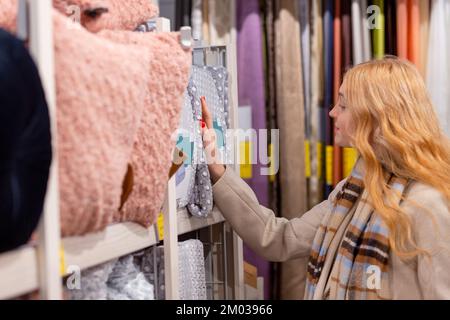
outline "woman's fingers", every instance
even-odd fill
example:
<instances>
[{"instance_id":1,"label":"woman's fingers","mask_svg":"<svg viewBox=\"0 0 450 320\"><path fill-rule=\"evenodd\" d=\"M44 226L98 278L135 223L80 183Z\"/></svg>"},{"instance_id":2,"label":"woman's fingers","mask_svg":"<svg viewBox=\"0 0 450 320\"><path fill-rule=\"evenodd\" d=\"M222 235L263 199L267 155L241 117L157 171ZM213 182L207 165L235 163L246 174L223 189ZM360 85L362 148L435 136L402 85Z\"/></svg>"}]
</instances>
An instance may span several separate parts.
<instances>
[{"instance_id":1,"label":"woman's fingers","mask_svg":"<svg viewBox=\"0 0 450 320\"><path fill-rule=\"evenodd\" d=\"M202 110L203 122L201 131L202 133L205 152L206 157L209 164L214 164L219 162L217 158L218 154L217 150L216 139L217 139L215 131L213 127L213 119L207 105L205 97L201 97Z\"/></svg>"},{"instance_id":2,"label":"woman's fingers","mask_svg":"<svg viewBox=\"0 0 450 320\"><path fill-rule=\"evenodd\" d=\"M213 123L211 113L210 113L206 102L206 98L205 97L201 97L202 111L203 120L208 128L210 129L213 128Z\"/></svg>"},{"instance_id":3,"label":"woman's fingers","mask_svg":"<svg viewBox=\"0 0 450 320\"><path fill-rule=\"evenodd\" d=\"M209 147L209 145L213 144L215 145L216 140L216 136L214 130L209 129L205 127L203 128L202 129L202 133L204 145L205 147Z\"/></svg>"}]
</instances>

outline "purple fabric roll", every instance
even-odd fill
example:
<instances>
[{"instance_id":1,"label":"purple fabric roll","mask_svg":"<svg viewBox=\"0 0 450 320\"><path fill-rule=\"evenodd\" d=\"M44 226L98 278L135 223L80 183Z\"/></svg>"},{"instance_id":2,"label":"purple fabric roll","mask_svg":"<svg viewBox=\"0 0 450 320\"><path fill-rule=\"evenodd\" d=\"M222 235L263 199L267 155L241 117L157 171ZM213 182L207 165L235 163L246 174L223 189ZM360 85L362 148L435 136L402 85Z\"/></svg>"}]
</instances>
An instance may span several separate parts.
<instances>
[{"instance_id":1,"label":"purple fabric roll","mask_svg":"<svg viewBox=\"0 0 450 320\"><path fill-rule=\"evenodd\" d=\"M251 106L252 110L252 127L257 130L266 128L265 91L263 58L262 29L258 0L237 1L237 27L238 31L237 42L238 72L239 106ZM253 178L247 181L256 194L261 204L265 206L269 206L269 182L268 177L260 174L261 165L258 158L258 164L253 166ZM265 299L269 299L270 291L270 263L262 259L245 246L244 251L244 257L247 262L258 268L258 275L264 277L265 293ZM256 141L252 143L260 143Z\"/></svg>"}]
</instances>

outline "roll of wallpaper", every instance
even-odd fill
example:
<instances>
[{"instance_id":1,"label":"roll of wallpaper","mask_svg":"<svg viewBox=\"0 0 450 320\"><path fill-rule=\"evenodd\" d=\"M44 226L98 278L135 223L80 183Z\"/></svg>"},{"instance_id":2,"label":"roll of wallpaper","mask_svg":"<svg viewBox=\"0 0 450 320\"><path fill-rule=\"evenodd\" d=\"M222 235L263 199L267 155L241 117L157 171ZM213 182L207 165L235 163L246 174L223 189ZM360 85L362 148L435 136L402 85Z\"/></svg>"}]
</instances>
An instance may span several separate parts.
<instances>
[{"instance_id":1,"label":"roll of wallpaper","mask_svg":"<svg viewBox=\"0 0 450 320\"><path fill-rule=\"evenodd\" d=\"M287 217L294 217L305 212L306 208L306 187L304 167L304 128L303 85L301 55L300 32L297 12L297 3L290 0L276 0L278 14L275 24L276 53L277 95L277 110L278 124L280 128L280 177L282 192L282 212Z\"/></svg>"},{"instance_id":2,"label":"roll of wallpaper","mask_svg":"<svg viewBox=\"0 0 450 320\"><path fill-rule=\"evenodd\" d=\"M332 183L333 177L332 172L333 154L332 150L333 146L332 135L332 128L331 119L328 114L333 103L333 86L334 88L333 78L334 68L333 70L334 44L333 11L334 9L334 0L325 0L324 3L324 63L325 68L324 73L325 87L323 112L322 117L324 125L323 139L325 143L327 152L326 151L324 164L325 168L324 172L326 177L325 195L326 199L332 190Z\"/></svg>"},{"instance_id":3,"label":"roll of wallpaper","mask_svg":"<svg viewBox=\"0 0 450 320\"><path fill-rule=\"evenodd\" d=\"M334 7L335 7L334 12L334 77L333 81L334 83L333 98L334 104L338 103L343 67L343 59L342 55L344 48L342 41L344 35L343 31L342 10L345 5L346 1L344 0L341 4L341 0L335 0ZM332 170L333 174L333 187L337 185L342 179L342 150L338 145L334 144L333 153L333 166ZM333 131L333 142L334 140L334 129Z\"/></svg>"},{"instance_id":4,"label":"roll of wallpaper","mask_svg":"<svg viewBox=\"0 0 450 320\"><path fill-rule=\"evenodd\" d=\"M182 26L191 25L192 5L192 0L176 0L175 11L175 25L174 23L175 30L179 30Z\"/></svg>"},{"instance_id":5,"label":"roll of wallpaper","mask_svg":"<svg viewBox=\"0 0 450 320\"><path fill-rule=\"evenodd\" d=\"M420 52L421 54L420 31L420 21L419 2L425 0L409 0L408 3L408 59L412 62L418 67L419 67L421 61Z\"/></svg>"},{"instance_id":6,"label":"roll of wallpaper","mask_svg":"<svg viewBox=\"0 0 450 320\"><path fill-rule=\"evenodd\" d=\"M301 37L302 53L302 64L304 84L305 110L305 130L307 139L309 139L311 132L310 126L311 122L310 116L311 112L311 53L311 38L310 15L310 4L309 0L298 0L299 6L299 17Z\"/></svg>"},{"instance_id":7,"label":"roll of wallpaper","mask_svg":"<svg viewBox=\"0 0 450 320\"><path fill-rule=\"evenodd\" d=\"M353 64L356 65L372 59L372 49L370 31L367 24L368 24L366 10L367 12L367 0L352 0L351 8L352 26L352 38L353 60Z\"/></svg>"},{"instance_id":8,"label":"roll of wallpaper","mask_svg":"<svg viewBox=\"0 0 450 320\"><path fill-rule=\"evenodd\" d=\"M342 60L343 66L342 72L343 74L353 65L352 46L353 48L352 31L351 7L351 4L347 1L343 1L342 4L342 36ZM342 80L342 75L341 78Z\"/></svg>"},{"instance_id":9,"label":"roll of wallpaper","mask_svg":"<svg viewBox=\"0 0 450 320\"><path fill-rule=\"evenodd\" d=\"M192 31L193 39L197 40L201 40L202 38L203 30L202 26L203 26L202 2L202 0L193 0L192 3L192 17L191 15Z\"/></svg>"},{"instance_id":10,"label":"roll of wallpaper","mask_svg":"<svg viewBox=\"0 0 450 320\"><path fill-rule=\"evenodd\" d=\"M386 30L386 54L397 55L397 22L396 14L397 16L396 9L397 9L395 0L385 0L385 8Z\"/></svg>"},{"instance_id":11,"label":"roll of wallpaper","mask_svg":"<svg viewBox=\"0 0 450 320\"><path fill-rule=\"evenodd\" d=\"M302 63L304 89L305 111L305 127L306 137L309 138L310 132L310 111L311 89L310 90L311 82L311 37L310 14L311 12L309 0L297 0L299 9L299 17L301 37Z\"/></svg>"},{"instance_id":12,"label":"roll of wallpaper","mask_svg":"<svg viewBox=\"0 0 450 320\"><path fill-rule=\"evenodd\" d=\"M261 26L261 22L259 14L259 4L258 0L248 0L237 2L237 18L238 40L237 44L238 70L239 105L243 106L246 105L251 106L252 114L252 121L253 129L258 130L267 128L266 127L265 92L263 56ZM261 174L262 164L260 162L253 167L254 176L248 181L250 185L255 192L261 204L268 207L268 177Z\"/></svg>"},{"instance_id":13,"label":"roll of wallpaper","mask_svg":"<svg viewBox=\"0 0 450 320\"><path fill-rule=\"evenodd\" d=\"M263 64L262 24L259 12L259 0L237 1L237 46L238 74L239 106L247 105L251 107L253 129L258 130L267 128L265 101L264 65ZM253 165L252 176L248 181L259 201L264 206L269 206L269 181L268 176L260 174L263 167L258 156L257 158L257 164ZM258 274L264 278L265 294L265 298L269 300L270 286L270 263L264 260L246 247L244 254L245 260L258 267ZM252 141L260 147L259 141Z\"/></svg>"},{"instance_id":14,"label":"roll of wallpaper","mask_svg":"<svg viewBox=\"0 0 450 320\"><path fill-rule=\"evenodd\" d=\"M384 0L373 0L373 4L379 8L378 17L375 18L375 28L373 31L373 49L374 57L378 59L382 58L385 54L385 25L384 4Z\"/></svg>"},{"instance_id":15,"label":"roll of wallpaper","mask_svg":"<svg viewBox=\"0 0 450 320\"><path fill-rule=\"evenodd\" d=\"M231 4L233 0L223 0L219 1L213 0L209 0L209 29L210 43L213 45L227 45L231 40L230 36L231 36L232 25L234 18L234 13L235 12L231 13Z\"/></svg>"},{"instance_id":16,"label":"roll of wallpaper","mask_svg":"<svg viewBox=\"0 0 450 320\"><path fill-rule=\"evenodd\" d=\"M323 55L323 32L322 5L321 1L312 1L311 22L311 95L311 134L310 138L311 152L311 175L309 185L310 207L319 203L323 197L323 187L321 171L321 146L321 116L320 112L322 108L321 104L323 100L323 66L324 62Z\"/></svg>"},{"instance_id":17,"label":"roll of wallpaper","mask_svg":"<svg viewBox=\"0 0 450 320\"><path fill-rule=\"evenodd\" d=\"M362 10L361 0L352 0L351 5L351 18L352 36L350 38L352 45L352 55L353 59L352 63L355 65L362 63L365 59L363 39L363 32L368 29L363 27L364 23L363 17ZM342 162L343 170L343 178L348 177L354 164L354 163L350 157L348 152L350 148L343 148ZM349 169L350 165L352 167Z\"/></svg>"},{"instance_id":18,"label":"roll of wallpaper","mask_svg":"<svg viewBox=\"0 0 450 320\"><path fill-rule=\"evenodd\" d=\"M428 53L429 35L430 13L430 0L424 1L419 1L420 23L420 44L421 42L420 48L421 52L420 53L420 57L419 70L425 79L426 73L426 68Z\"/></svg>"},{"instance_id":19,"label":"roll of wallpaper","mask_svg":"<svg viewBox=\"0 0 450 320\"><path fill-rule=\"evenodd\" d=\"M343 72L349 69L353 65L352 58L352 54L353 42L351 30L352 30L351 19L351 10L352 12L351 4L347 1L342 2L342 37L343 57L342 62ZM348 151L346 154L345 148L341 148L341 164L340 168L341 170L339 180L341 180L347 176L344 176L345 163L349 163L348 158L346 162L346 156L348 156Z\"/></svg>"},{"instance_id":20,"label":"roll of wallpaper","mask_svg":"<svg viewBox=\"0 0 450 320\"><path fill-rule=\"evenodd\" d=\"M363 55L363 37L362 33L364 28L363 25L362 15L361 0L352 0L351 7L352 28L353 46L353 63L356 65L362 63L364 60Z\"/></svg>"},{"instance_id":21,"label":"roll of wallpaper","mask_svg":"<svg viewBox=\"0 0 450 320\"><path fill-rule=\"evenodd\" d=\"M302 63L304 91L305 129L305 172L308 188L308 208L311 207L309 183L312 174L311 169L311 115L311 46L310 7L310 0L297 0L298 2L301 39L302 59Z\"/></svg>"},{"instance_id":22,"label":"roll of wallpaper","mask_svg":"<svg viewBox=\"0 0 450 320\"><path fill-rule=\"evenodd\" d=\"M210 41L209 21L209 0L202 0L202 16L203 14L202 21L202 32L203 40L206 42L204 43L209 43Z\"/></svg>"},{"instance_id":23,"label":"roll of wallpaper","mask_svg":"<svg viewBox=\"0 0 450 320\"><path fill-rule=\"evenodd\" d=\"M306 191L304 142L305 140L303 94L302 62L301 58L300 29L298 21L298 2L290 0L275 0L275 34L277 90L277 114L280 131L280 168L281 202L281 212L285 218L292 219L306 212ZM298 273L298 260L293 260L281 264L281 299L303 299L302 277Z\"/></svg>"},{"instance_id":24,"label":"roll of wallpaper","mask_svg":"<svg viewBox=\"0 0 450 320\"><path fill-rule=\"evenodd\" d=\"M368 0L360 0L361 4L362 12L362 24L363 28L362 32L363 44L363 56L364 62L371 60L373 57L372 47L371 34L370 30L367 25L367 16Z\"/></svg>"},{"instance_id":25,"label":"roll of wallpaper","mask_svg":"<svg viewBox=\"0 0 450 320\"><path fill-rule=\"evenodd\" d=\"M264 0L263 13L265 26L264 30L266 59L265 63L266 65L265 71L266 73L266 93L267 125L268 129L278 129L276 106L276 80L275 43L275 33L274 29L275 25L274 19L273 0ZM270 207L274 212L276 216L280 216L280 204L281 200L279 196L281 192L280 189L280 176L273 174L269 177ZM272 276L270 297L273 298L278 297L280 293L281 273L280 274L281 265L273 263L271 266L271 270ZM271 143L271 150L274 150L274 145Z\"/></svg>"},{"instance_id":26,"label":"roll of wallpaper","mask_svg":"<svg viewBox=\"0 0 450 320\"><path fill-rule=\"evenodd\" d=\"M429 93L443 128L447 135L450 136L450 41L447 30L450 26L450 2L446 0L433 0L431 4L430 30L429 35L429 45L427 71L427 76L426 80Z\"/></svg>"},{"instance_id":27,"label":"roll of wallpaper","mask_svg":"<svg viewBox=\"0 0 450 320\"><path fill-rule=\"evenodd\" d=\"M48 108L38 69L23 42L0 28L0 116L3 121L0 132L0 253L6 251L14 249L27 243L38 224L43 210L52 159L51 128Z\"/></svg>"},{"instance_id":28,"label":"roll of wallpaper","mask_svg":"<svg viewBox=\"0 0 450 320\"><path fill-rule=\"evenodd\" d=\"M408 24L408 4L409 0L397 0L397 54L399 58L408 59L408 28L407 30Z\"/></svg>"}]
</instances>

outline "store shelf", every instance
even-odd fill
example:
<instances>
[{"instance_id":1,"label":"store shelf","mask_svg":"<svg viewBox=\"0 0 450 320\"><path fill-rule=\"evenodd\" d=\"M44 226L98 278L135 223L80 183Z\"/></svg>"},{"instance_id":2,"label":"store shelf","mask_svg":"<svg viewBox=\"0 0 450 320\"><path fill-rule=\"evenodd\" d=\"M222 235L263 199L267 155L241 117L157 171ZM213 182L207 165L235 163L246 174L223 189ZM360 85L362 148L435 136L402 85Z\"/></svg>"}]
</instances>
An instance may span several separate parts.
<instances>
[{"instance_id":1,"label":"store shelf","mask_svg":"<svg viewBox=\"0 0 450 320\"><path fill-rule=\"evenodd\" d=\"M65 266L76 266L83 270L93 266L101 264L114 259L146 248L154 245L158 243L154 226L147 229L134 223L127 222L113 225L110 226L103 231L80 237L72 237L63 239L63 245L65 256Z\"/></svg>"},{"instance_id":2,"label":"store shelf","mask_svg":"<svg viewBox=\"0 0 450 320\"><path fill-rule=\"evenodd\" d=\"M64 267L77 266L82 270L152 246L159 242L156 235L156 230L154 226L147 229L134 223L127 222L113 225L100 232L78 237L63 238L64 258ZM19 296L37 289L38 285L37 260L36 248L29 246L4 254L0 256L0 299L7 299ZM216 207L208 218L199 218L193 217L185 210L178 210L178 227L179 235L184 234L226 221L219 210Z\"/></svg>"},{"instance_id":3,"label":"store shelf","mask_svg":"<svg viewBox=\"0 0 450 320\"><path fill-rule=\"evenodd\" d=\"M75 237L63 239L65 255L65 261L67 266L72 265L80 267L82 270L111 260L152 246L158 243L155 227L147 229L133 223L122 223L108 227L105 231L81 237ZM178 234L180 235L204 228L225 221L218 208L214 208L212 214L207 218L197 218L190 216L186 209L178 211Z\"/></svg>"},{"instance_id":4,"label":"store shelf","mask_svg":"<svg viewBox=\"0 0 450 320\"><path fill-rule=\"evenodd\" d=\"M212 213L206 218L198 218L190 216L186 209L178 211L178 234L180 235L194 231L213 225L226 221L217 207L214 207Z\"/></svg>"},{"instance_id":5,"label":"store shelf","mask_svg":"<svg viewBox=\"0 0 450 320\"><path fill-rule=\"evenodd\" d=\"M14 298L32 291L38 287L38 280L37 257L35 247L24 247L14 251L0 255L0 300Z\"/></svg>"}]
</instances>

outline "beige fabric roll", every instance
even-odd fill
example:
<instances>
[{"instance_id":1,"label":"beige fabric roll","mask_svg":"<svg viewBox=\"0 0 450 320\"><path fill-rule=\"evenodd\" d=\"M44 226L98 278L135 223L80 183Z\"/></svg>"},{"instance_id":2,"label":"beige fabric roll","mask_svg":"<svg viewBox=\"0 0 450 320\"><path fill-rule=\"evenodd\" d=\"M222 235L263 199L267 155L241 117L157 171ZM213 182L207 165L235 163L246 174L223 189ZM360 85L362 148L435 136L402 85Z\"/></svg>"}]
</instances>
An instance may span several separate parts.
<instances>
[{"instance_id":1,"label":"beige fabric roll","mask_svg":"<svg viewBox=\"0 0 450 320\"><path fill-rule=\"evenodd\" d=\"M146 34L123 31L105 31L95 34L70 23L69 19L55 14L55 52L58 117L58 140L61 205L61 216L62 234L66 236L79 235L104 229L110 223L120 221L132 221L147 226L154 223L163 202L171 161L173 144L170 138L178 123L183 94L188 80L191 53L182 49L179 44L178 34ZM119 211L123 180L130 162L134 172L134 187L121 213Z\"/></svg>"},{"instance_id":2,"label":"beige fabric roll","mask_svg":"<svg viewBox=\"0 0 450 320\"><path fill-rule=\"evenodd\" d=\"M420 24L420 45L421 43L420 50L420 57L419 70L424 78L426 77L426 69L428 58L428 50L429 36L430 14L430 4L429 0L419 0Z\"/></svg>"},{"instance_id":3,"label":"beige fabric roll","mask_svg":"<svg viewBox=\"0 0 450 320\"><path fill-rule=\"evenodd\" d=\"M209 43L210 41L209 21L209 0L202 0L202 12L203 16L202 25L202 32L203 40L206 42L204 43Z\"/></svg>"},{"instance_id":4,"label":"beige fabric roll","mask_svg":"<svg viewBox=\"0 0 450 320\"><path fill-rule=\"evenodd\" d=\"M170 138L177 126L184 92L187 86L191 61L191 53L182 49L179 42L179 35L175 33L139 33L127 31L104 31L94 34L54 9L55 71L56 80L60 200L60 208L62 236L82 235L104 229L110 223L120 221L132 221L147 226L153 223L160 210L165 194L174 143ZM13 32L17 11L16 0L3 0L0 15L0 24ZM121 205L122 185L130 162L134 173L134 187L122 211L117 211ZM107 19L111 29L124 27L121 18L125 12L118 10L112 12L115 16ZM140 0L132 4L140 4Z\"/></svg>"},{"instance_id":5,"label":"beige fabric roll","mask_svg":"<svg viewBox=\"0 0 450 320\"><path fill-rule=\"evenodd\" d=\"M213 45L224 45L228 44L231 40L230 35L230 31L232 26L233 20L232 22L233 16L231 10L231 5L233 0L209 0L209 20L208 20L210 43Z\"/></svg>"},{"instance_id":6,"label":"beige fabric roll","mask_svg":"<svg viewBox=\"0 0 450 320\"><path fill-rule=\"evenodd\" d=\"M304 98L303 89L300 28L298 20L298 2L290 0L276 0L275 5L276 10L275 31L277 94L277 107L278 123L280 130L280 173L281 195L281 213L286 219L298 218L298 214L306 212L307 205L306 196L305 157ZM302 280L298 272L298 261L294 260L283 264L281 270L281 299L303 299L303 293L301 289Z\"/></svg>"}]
</instances>

